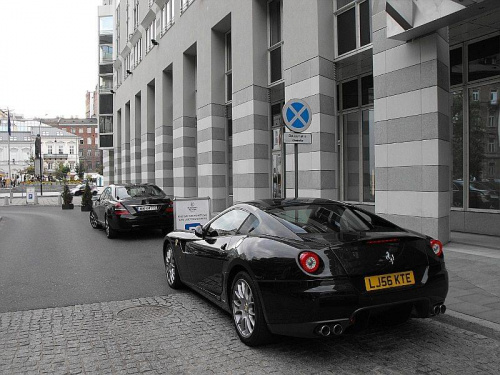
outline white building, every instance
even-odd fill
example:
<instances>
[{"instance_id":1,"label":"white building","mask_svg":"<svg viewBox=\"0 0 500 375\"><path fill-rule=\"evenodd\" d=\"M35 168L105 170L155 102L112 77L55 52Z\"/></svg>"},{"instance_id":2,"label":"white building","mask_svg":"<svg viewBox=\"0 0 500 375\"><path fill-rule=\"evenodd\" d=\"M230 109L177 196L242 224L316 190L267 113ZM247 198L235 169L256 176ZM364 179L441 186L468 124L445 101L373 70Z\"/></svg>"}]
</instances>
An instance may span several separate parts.
<instances>
[{"instance_id":1,"label":"white building","mask_svg":"<svg viewBox=\"0 0 500 375\"><path fill-rule=\"evenodd\" d=\"M11 118L10 155L10 168L12 177L20 176L21 179L23 173L29 165L30 158L34 156L34 146L36 135L41 133L42 147L42 151L44 163L44 175L48 176L54 173L59 162L69 166L73 173L79 161L79 136L41 123L37 120L15 119ZM9 168L9 142L7 128L7 119L2 119L0 123L0 170L8 174Z\"/></svg>"}]
</instances>

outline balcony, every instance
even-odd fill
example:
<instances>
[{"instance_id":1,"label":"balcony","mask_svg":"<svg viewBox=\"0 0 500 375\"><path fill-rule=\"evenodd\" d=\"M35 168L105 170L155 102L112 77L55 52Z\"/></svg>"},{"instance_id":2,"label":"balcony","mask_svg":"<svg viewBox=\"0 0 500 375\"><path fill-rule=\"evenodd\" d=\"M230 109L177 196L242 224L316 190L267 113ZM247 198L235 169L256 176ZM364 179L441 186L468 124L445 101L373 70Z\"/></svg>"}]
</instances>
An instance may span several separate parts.
<instances>
[{"instance_id":1,"label":"balcony","mask_svg":"<svg viewBox=\"0 0 500 375\"><path fill-rule=\"evenodd\" d=\"M46 160L57 160L68 159L69 154L43 154L43 159Z\"/></svg>"}]
</instances>

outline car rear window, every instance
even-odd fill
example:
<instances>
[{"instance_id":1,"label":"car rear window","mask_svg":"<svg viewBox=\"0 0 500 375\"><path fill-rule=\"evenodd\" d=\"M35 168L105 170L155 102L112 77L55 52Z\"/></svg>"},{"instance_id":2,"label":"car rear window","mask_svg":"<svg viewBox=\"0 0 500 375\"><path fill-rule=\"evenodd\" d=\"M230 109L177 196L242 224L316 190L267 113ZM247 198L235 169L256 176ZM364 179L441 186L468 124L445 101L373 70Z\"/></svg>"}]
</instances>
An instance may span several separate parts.
<instances>
[{"instance_id":1,"label":"car rear window","mask_svg":"<svg viewBox=\"0 0 500 375\"><path fill-rule=\"evenodd\" d=\"M119 199L141 197L162 197L166 195L161 189L156 186L152 185L132 185L134 186L118 187L116 189L116 195Z\"/></svg>"},{"instance_id":2,"label":"car rear window","mask_svg":"<svg viewBox=\"0 0 500 375\"><path fill-rule=\"evenodd\" d=\"M398 227L383 219L351 207L333 204L329 205L321 205L309 204L307 205L285 206L275 207L266 211L273 216L289 229L295 233L299 234L308 233L351 232L363 232L375 230L394 230Z\"/></svg>"}]
</instances>

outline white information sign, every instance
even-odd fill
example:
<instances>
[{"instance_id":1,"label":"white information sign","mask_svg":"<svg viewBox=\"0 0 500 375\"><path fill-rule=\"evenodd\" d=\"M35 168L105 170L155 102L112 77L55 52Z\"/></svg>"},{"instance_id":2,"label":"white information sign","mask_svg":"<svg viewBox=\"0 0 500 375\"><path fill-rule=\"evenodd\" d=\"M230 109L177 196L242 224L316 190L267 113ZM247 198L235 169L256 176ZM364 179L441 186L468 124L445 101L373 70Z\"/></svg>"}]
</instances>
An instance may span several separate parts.
<instances>
[{"instance_id":1,"label":"white information sign","mask_svg":"<svg viewBox=\"0 0 500 375\"><path fill-rule=\"evenodd\" d=\"M311 144L312 142L312 133L297 133L285 132L283 138L284 143L287 144Z\"/></svg>"},{"instance_id":2,"label":"white information sign","mask_svg":"<svg viewBox=\"0 0 500 375\"><path fill-rule=\"evenodd\" d=\"M34 204L35 202L35 188L33 187L27 187L26 190L26 202L27 204L32 203Z\"/></svg>"},{"instance_id":3,"label":"white information sign","mask_svg":"<svg viewBox=\"0 0 500 375\"><path fill-rule=\"evenodd\" d=\"M203 225L210 220L210 198L206 197L207 198L178 198L174 199L174 230L194 230L199 225Z\"/></svg>"}]
</instances>

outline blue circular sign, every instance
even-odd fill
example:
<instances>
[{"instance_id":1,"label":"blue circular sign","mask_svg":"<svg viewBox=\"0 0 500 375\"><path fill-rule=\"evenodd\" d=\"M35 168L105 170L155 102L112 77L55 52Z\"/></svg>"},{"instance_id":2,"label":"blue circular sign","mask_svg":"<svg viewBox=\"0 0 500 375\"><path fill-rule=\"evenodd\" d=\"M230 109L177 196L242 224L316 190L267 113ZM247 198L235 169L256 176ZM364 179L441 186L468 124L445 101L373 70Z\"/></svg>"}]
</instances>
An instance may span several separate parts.
<instances>
[{"instance_id":1,"label":"blue circular sign","mask_svg":"<svg viewBox=\"0 0 500 375\"><path fill-rule=\"evenodd\" d=\"M290 99L284 106L282 110L282 114L285 124L291 131L296 132L302 132L306 130L310 125L312 120L312 113L310 108L308 104L304 101L300 99Z\"/></svg>"}]
</instances>

